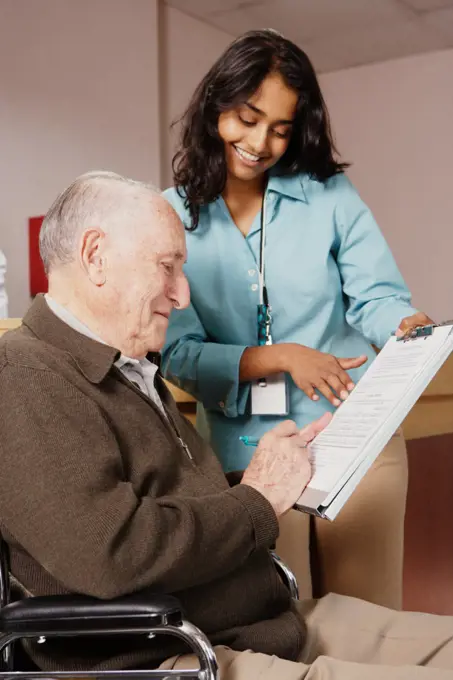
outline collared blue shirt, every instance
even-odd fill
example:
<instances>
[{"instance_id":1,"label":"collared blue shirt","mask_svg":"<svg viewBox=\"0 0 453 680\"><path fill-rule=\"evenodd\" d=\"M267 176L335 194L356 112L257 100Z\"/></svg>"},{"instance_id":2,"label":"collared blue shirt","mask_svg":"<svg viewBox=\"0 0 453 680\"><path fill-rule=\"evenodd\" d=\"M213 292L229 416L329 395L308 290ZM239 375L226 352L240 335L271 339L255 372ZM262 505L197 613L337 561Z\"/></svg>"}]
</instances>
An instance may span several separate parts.
<instances>
[{"instance_id":1,"label":"collared blue shirt","mask_svg":"<svg viewBox=\"0 0 453 680\"><path fill-rule=\"evenodd\" d=\"M273 321L271 330L274 343L298 343L340 357L352 357L365 354L370 358L364 367L349 372L354 381L359 378L375 356L371 343L381 347L404 317L417 312L410 304L410 295L383 236L369 210L345 175L335 176L323 184L303 175L284 177L272 175L265 195L267 218L265 253L265 274ZM261 436L283 418L272 416L252 416L250 412L250 383L239 383L239 364L244 348L257 345L257 306L259 302L259 278L260 216L256 216L248 235L244 237L233 221L223 198L219 197L216 201L201 209L199 225L195 231L187 233L188 261L184 268L191 288L191 306L172 314L163 355L162 369L166 377L199 400L197 424L201 432L210 440L226 471L244 469L254 451L239 442L239 435ZM290 407L289 417L301 427L333 408L323 396L318 402L311 401L288 376ZM186 226L191 223L183 200L173 188L163 192Z\"/></svg>"}]
</instances>

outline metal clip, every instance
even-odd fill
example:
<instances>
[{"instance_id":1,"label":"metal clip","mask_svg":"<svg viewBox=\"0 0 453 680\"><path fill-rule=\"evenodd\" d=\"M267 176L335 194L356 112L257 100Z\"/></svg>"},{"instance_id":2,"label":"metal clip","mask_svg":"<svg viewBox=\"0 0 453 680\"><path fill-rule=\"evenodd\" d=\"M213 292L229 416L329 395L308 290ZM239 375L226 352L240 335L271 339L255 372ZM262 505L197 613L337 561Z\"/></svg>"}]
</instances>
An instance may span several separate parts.
<instances>
[{"instance_id":1,"label":"metal clip","mask_svg":"<svg viewBox=\"0 0 453 680\"><path fill-rule=\"evenodd\" d=\"M425 338L433 335L435 325L428 325L414 328L403 336L398 338L397 337L397 341L404 341L404 342L415 339L420 338Z\"/></svg>"},{"instance_id":2,"label":"metal clip","mask_svg":"<svg viewBox=\"0 0 453 680\"><path fill-rule=\"evenodd\" d=\"M438 323L436 323L424 326L420 326L413 329L401 337L397 337L397 341L407 341L412 339L421 338L419 337L425 338L433 335L435 327L453 326L453 320L448 320Z\"/></svg>"},{"instance_id":3,"label":"metal clip","mask_svg":"<svg viewBox=\"0 0 453 680\"><path fill-rule=\"evenodd\" d=\"M272 340L270 331L272 319L271 311L271 307L266 304L259 304L258 307L258 344L259 346L272 344Z\"/></svg>"}]
</instances>

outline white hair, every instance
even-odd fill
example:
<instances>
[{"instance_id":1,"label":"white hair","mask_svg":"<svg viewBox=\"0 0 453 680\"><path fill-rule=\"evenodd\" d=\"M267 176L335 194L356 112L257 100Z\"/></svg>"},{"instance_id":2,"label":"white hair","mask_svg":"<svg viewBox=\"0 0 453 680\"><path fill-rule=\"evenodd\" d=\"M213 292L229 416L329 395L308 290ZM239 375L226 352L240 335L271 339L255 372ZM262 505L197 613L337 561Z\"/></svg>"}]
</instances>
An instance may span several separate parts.
<instances>
[{"instance_id":1,"label":"white hair","mask_svg":"<svg viewBox=\"0 0 453 680\"><path fill-rule=\"evenodd\" d=\"M49 210L41 226L39 241L40 254L47 273L53 265L66 264L74 260L78 237L84 229L95 226L107 229L118 223L124 223L137 215L137 211L143 208L145 201L149 204L150 194L152 198L162 195L160 190L150 184L134 180L109 171L92 171L79 176L58 196Z\"/></svg>"}]
</instances>

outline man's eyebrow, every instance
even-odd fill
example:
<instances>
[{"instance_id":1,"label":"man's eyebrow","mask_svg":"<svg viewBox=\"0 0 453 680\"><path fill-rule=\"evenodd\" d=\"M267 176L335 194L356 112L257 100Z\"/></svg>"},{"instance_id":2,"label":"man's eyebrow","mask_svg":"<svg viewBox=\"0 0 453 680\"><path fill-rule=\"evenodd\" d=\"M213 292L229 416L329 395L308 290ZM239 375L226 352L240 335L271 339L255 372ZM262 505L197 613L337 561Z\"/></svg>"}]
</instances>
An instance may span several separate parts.
<instances>
[{"instance_id":1,"label":"man's eyebrow","mask_svg":"<svg viewBox=\"0 0 453 680\"><path fill-rule=\"evenodd\" d=\"M159 253L160 258L164 258L168 257L173 258L177 260L185 260L185 256L183 252L178 250L179 251L168 251Z\"/></svg>"},{"instance_id":2,"label":"man's eyebrow","mask_svg":"<svg viewBox=\"0 0 453 680\"><path fill-rule=\"evenodd\" d=\"M265 112L260 109L252 104L248 102L245 102L245 106L246 106L254 112L260 115L265 116ZM278 125L291 125L295 122L293 120L289 120L283 119L275 122Z\"/></svg>"}]
</instances>

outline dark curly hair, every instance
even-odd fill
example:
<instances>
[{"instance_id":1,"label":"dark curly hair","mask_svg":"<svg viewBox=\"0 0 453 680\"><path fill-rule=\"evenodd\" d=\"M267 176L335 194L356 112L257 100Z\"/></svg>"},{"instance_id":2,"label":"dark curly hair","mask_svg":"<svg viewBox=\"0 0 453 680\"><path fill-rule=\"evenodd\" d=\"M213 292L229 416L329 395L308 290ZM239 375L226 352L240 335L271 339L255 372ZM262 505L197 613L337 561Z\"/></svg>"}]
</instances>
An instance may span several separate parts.
<instances>
[{"instance_id":1,"label":"dark curly hair","mask_svg":"<svg viewBox=\"0 0 453 680\"><path fill-rule=\"evenodd\" d=\"M223 143L218 132L218 122L220 114L245 102L255 93L266 76L271 73L279 73L287 85L298 93L298 103L290 141L287 149L277 166L278 175L290 175L303 172L322 182L344 171L348 164L339 162L335 157L337 153L332 137L328 113L313 66L305 53L296 45L273 30L259 30L248 32L233 42L212 67L196 89L186 111L177 123L181 123L181 141L172 162L174 184L183 198L191 217L190 231L197 227L201 207L215 201L224 189L227 175Z\"/></svg>"}]
</instances>

